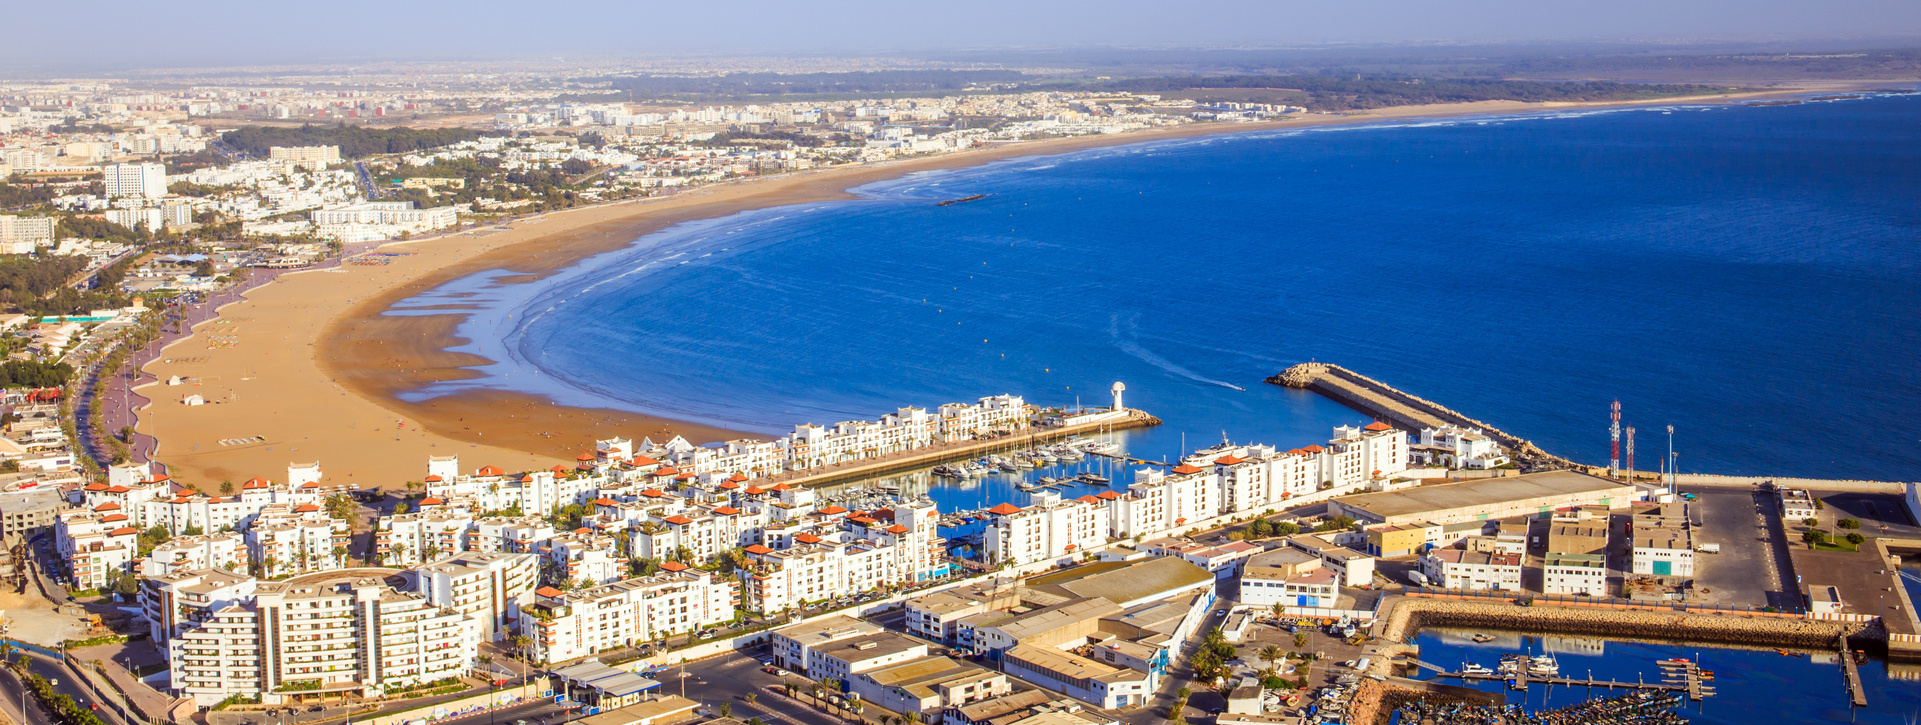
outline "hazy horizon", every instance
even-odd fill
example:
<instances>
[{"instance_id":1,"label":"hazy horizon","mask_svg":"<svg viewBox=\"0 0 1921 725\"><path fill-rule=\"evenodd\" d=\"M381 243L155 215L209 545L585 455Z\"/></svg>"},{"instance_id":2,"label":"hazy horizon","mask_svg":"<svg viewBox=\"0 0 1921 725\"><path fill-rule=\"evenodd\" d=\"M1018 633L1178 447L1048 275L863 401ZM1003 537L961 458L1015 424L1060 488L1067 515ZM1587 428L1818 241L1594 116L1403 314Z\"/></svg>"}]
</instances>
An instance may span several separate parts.
<instances>
[{"instance_id":1,"label":"hazy horizon","mask_svg":"<svg viewBox=\"0 0 1921 725\"><path fill-rule=\"evenodd\" d=\"M0 72L280 65L357 61L524 59L534 57L620 57L813 54L859 56L1046 48L1135 47L1213 48L1329 44L1653 43L1838 41L1853 38L1921 38L1921 3L1892 0L1840 0L1823 4L1785 0L1674 2L1638 0L1557 4L1492 0L1443 4L1413 0L1375 0L1331 6L1226 0L1174 4L1129 0L1022 3L991 0L964 7L919 7L841 0L802 4L754 1L715 6L653 6L592 2L557 8L479 0L472 2L369 3L364 0L299 5L217 2L173 3L158 13L150 4L115 1L75 4L28 4L12 9L15 32L0 50Z\"/></svg>"}]
</instances>

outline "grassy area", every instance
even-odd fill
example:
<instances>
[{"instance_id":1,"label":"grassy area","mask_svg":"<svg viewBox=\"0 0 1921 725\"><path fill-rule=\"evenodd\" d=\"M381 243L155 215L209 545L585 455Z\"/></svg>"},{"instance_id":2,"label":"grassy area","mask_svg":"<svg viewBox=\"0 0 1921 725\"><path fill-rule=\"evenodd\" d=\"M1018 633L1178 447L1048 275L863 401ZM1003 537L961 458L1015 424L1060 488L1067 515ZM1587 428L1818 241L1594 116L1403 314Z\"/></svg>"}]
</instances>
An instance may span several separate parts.
<instances>
[{"instance_id":1,"label":"grassy area","mask_svg":"<svg viewBox=\"0 0 1921 725\"><path fill-rule=\"evenodd\" d=\"M1842 540L1834 540L1834 541L1818 543L1814 544L1812 548L1818 551L1828 551L1859 552L1859 547Z\"/></svg>"}]
</instances>

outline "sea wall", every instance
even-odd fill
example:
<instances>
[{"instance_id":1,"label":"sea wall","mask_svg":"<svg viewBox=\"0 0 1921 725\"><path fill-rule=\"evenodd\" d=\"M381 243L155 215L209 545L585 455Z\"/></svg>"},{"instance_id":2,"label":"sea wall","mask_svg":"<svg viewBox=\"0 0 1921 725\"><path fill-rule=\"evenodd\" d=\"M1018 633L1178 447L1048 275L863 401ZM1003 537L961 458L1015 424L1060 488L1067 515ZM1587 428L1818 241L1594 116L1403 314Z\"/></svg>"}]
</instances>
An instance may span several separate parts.
<instances>
[{"instance_id":1,"label":"sea wall","mask_svg":"<svg viewBox=\"0 0 1921 725\"><path fill-rule=\"evenodd\" d=\"M1295 365L1265 381L1271 384L1310 390L1408 431L1451 425L1479 429L1508 449L1516 462L1526 469L1537 470L1578 467L1573 461L1546 453L1529 441L1443 406L1337 365L1314 362Z\"/></svg>"},{"instance_id":2,"label":"sea wall","mask_svg":"<svg viewBox=\"0 0 1921 725\"><path fill-rule=\"evenodd\" d=\"M1389 641L1403 641L1425 627L1478 627L1516 631L1608 637L1656 639L1752 646L1833 649L1840 635L1878 640L1885 636L1877 623L1811 620L1795 616L1770 616L1763 614L1705 614L1674 611L1545 606L1520 606L1506 601L1494 602L1409 598L1397 598L1383 606L1390 610L1376 624L1378 636Z\"/></svg>"}]
</instances>

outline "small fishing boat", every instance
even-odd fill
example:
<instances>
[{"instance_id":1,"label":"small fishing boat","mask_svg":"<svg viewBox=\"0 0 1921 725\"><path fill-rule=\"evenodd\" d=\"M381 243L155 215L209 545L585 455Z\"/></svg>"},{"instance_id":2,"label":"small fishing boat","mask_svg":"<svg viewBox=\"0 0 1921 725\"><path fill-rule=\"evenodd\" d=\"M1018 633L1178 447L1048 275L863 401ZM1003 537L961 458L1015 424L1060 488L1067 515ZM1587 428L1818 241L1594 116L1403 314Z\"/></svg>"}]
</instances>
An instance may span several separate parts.
<instances>
[{"instance_id":1,"label":"small fishing boat","mask_svg":"<svg viewBox=\"0 0 1921 725\"><path fill-rule=\"evenodd\" d=\"M1495 674L1493 670L1477 663L1467 662L1462 665L1460 674L1478 676L1491 676Z\"/></svg>"},{"instance_id":2,"label":"small fishing boat","mask_svg":"<svg viewBox=\"0 0 1921 725\"><path fill-rule=\"evenodd\" d=\"M1496 638L1494 636L1483 633L1477 633L1471 636L1471 640L1477 643L1484 643L1492 641Z\"/></svg>"},{"instance_id":3,"label":"small fishing boat","mask_svg":"<svg viewBox=\"0 0 1921 725\"><path fill-rule=\"evenodd\" d=\"M1110 479L1093 472L1088 472L1078 475L1077 479L1083 482L1091 484L1106 484L1110 483Z\"/></svg>"}]
</instances>

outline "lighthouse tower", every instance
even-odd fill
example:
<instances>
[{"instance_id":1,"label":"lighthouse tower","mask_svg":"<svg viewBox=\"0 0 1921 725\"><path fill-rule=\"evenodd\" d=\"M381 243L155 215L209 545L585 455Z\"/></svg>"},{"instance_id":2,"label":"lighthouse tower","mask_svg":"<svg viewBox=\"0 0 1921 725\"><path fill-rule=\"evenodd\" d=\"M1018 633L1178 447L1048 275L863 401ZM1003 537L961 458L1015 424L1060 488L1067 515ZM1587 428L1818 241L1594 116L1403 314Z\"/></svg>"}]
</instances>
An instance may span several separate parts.
<instances>
[{"instance_id":1,"label":"lighthouse tower","mask_svg":"<svg viewBox=\"0 0 1921 725\"><path fill-rule=\"evenodd\" d=\"M1113 383L1110 389L1113 396L1112 411L1119 412L1124 410L1123 401L1123 393L1126 389L1124 383L1117 381Z\"/></svg>"}]
</instances>

